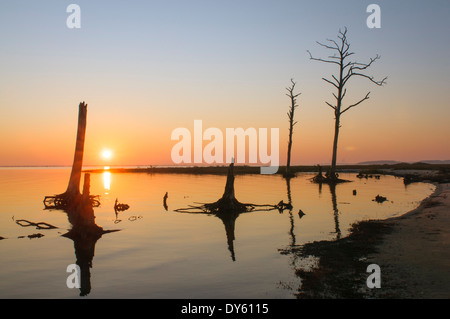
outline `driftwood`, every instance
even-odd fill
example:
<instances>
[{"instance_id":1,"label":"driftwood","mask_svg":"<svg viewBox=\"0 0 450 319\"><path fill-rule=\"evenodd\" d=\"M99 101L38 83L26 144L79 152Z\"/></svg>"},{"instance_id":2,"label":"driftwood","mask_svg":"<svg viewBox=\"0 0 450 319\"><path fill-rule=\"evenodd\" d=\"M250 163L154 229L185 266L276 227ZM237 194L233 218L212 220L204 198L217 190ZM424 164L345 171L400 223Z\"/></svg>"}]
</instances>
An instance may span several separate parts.
<instances>
[{"instance_id":1,"label":"driftwood","mask_svg":"<svg viewBox=\"0 0 450 319\"><path fill-rule=\"evenodd\" d=\"M26 237L27 237L30 239L39 238L44 237L44 235L40 233L34 233L36 234L27 235ZM25 238L25 237L26 236L20 236L17 238Z\"/></svg>"},{"instance_id":2,"label":"driftwood","mask_svg":"<svg viewBox=\"0 0 450 319\"><path fill-rule=\"evenodd\" d=\"M163 206L166 211L168 211L167 199L168 197L168 192L166 192L163 198Z\"/></svg>"},{"instance_id":3,"label":"driftwood","mask_svg":"<svg viewBox=\"0 0 450 319\"><path fill-rule=\"evenodd\" d=\"M16 224L17 224L23 227L35 226L37 230L38 229L53 229L57 228L57 227L47 223L43 222L34 223L27 220L22 219L20 220L16 220Z\"/></svg>"}]
</instances>

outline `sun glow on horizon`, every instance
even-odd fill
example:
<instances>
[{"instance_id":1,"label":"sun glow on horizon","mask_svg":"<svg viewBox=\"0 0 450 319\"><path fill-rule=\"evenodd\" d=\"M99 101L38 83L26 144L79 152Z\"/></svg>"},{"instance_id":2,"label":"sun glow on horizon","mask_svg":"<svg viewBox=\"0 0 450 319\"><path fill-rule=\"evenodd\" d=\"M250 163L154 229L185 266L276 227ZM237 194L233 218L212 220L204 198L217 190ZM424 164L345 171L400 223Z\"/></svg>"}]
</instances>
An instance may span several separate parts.
<instances>
[{"instance_id":1,"label":"sun glow on horizon","mask_svg":"<svg viewBox=\"0 0 450 319\"><path fill-rule=\"evenodd\" d=\"M112 158L112 154L113 155L111 150L104 150L103 149L102 154L103 159L107 159L108 160Z\"/></svg>"}]
</instances>

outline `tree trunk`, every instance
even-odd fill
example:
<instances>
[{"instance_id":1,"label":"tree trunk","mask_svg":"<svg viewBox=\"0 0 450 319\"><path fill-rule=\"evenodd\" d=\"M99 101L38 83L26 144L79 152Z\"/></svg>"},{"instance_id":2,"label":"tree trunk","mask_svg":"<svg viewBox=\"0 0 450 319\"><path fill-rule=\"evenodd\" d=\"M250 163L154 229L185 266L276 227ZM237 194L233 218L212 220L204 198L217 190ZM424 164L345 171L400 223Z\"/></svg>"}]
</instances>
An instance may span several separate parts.
<instances>
[{"instance_id":1,"label":"tree trunk","mask_svg":"<svg viewBox=\"0 0 450 319\"><path fill-rule=\"evenodd\" d=\"M234 163L231 163L229 167L228 172L225 188L223 195L218 201L211 206L212 207L216 206L216 208L218 213L227 213L225 214L240 212L247 211L247 206L241 203L237 200L235 196L234 183L235 178L234 173Z\"/></svg>"},{"instance_id":2,"label":"tree trunk","mask_svg":"<svg viewBox=\"0 0 450 319\"><path fill-rule=\"evenodd\" d=\"M221 199L221 200L228 201L233 201L235 200L234 181L235 177L234 176L234 165L235 164L231 163L228 170L227 178L224 193Z\"/></svg>"},{"instance_id":3,"label":"tree trunk","mask_svg":"<svg viewBox=\"0 0 450 319\"><path fill-rule=\"evenodd\" d=\"M334 135L333 146L332 159L331 166L328 178L331 179L337 179L336 172L337 152L339 134L340 124L340 114L336 113L335 124L335 130Z\"/></svg>"},{"instance_id":4,"label":"tree trunk","mask_svg":"<svg viewBox=\"0 0 450 319\"><path fill-rule=\"evenodd\" d=\"M286 173L286 177L288 177L288 179L291 175L290 169L291 155L292 142L293 128L293 122L291 118L290 123L289 137L288 148L287 158Z\"/></svg>"},{"instance_id":5,"label":"tree trunk","mask_svg":"<svg viewBox=\"0 0 450 319\"><path fill-rule=\"evenodd\" d=\"M288 115L289 123L289 135L287 155L287 159L286 170L284 175L287 179L288 178L295 176L291 172L290 168L291 164L291 152L293 141L292 142L293 132L294 125L298 122L294 122L294 118L295 108L297 107L296 100L296 98L301 94L294 94L295 87L296 83L291 79L292 86L286 89L288 92L286 95L290 98L291 102L291 105L289 110L287 114Z\"/></svg>"},{"instance_id":6,"label":"tree trunk","mask_svg":"<svg viewBox=\"0 0 450 319\"><path fill-rule=\"evenodd\" d=\"M73 164L71 173L67 189L65 195L69 198L74 198L80 195L80 184L82 167L84 150L85 136L87 121L87 105L83 102L79 104L78 125L76 143Z\"/></svg>"},{"instance_id":7,"label":"tree trunk","mask_svg":"<svg viewBox=\"0 0 450 319\"><path fill-rule=\"evenodd\" d=\"M85 136L87 121L87 105L84 101L79 104L78 123L77 134L75 150L73 163L71 173L66 191L64 193L53 196L45 196L44 203L46 209L70 209L77 205L81 201L83 200L80 190L80 183L82 171L82 166L84 150ZM93 199L96 196L90 196L89 194L85 196L90 198L91 205L99 205L98 201ZM87 182L89 185L89 175L87 178Z\"/></svg>"}]
</instances>

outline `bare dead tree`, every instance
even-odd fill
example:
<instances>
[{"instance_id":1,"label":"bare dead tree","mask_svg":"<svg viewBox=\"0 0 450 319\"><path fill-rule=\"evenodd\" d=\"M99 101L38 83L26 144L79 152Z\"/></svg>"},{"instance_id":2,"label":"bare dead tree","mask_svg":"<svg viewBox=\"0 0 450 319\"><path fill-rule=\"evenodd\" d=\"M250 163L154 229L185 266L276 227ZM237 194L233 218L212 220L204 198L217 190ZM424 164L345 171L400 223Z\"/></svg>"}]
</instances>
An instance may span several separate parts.
<instances>
[{"instance_id":1,"label":"bare dead tree","mask_svg":"<svg viewBox=\"0 0 450 319\"><path fill-rule=\"evenodd\" d=\"M80 190L80 183L82 172L85 138L87 122L87 104L82 101L79 105L77 133L73 163L71 173L66 191L61 194L53 196L45 196L44 201L45 208L57 208L55 209L66 208L77 205L79 201L83 199L88 200L95 206L99 206L98 196L89 195L86 197L82 197Z\"/></svg>"},{"instance_id":2,"label":"bare dead tree","mask_svg":"<svg viewBox=\"0 0 450 319\"><path fill-rule=\"evenodd\" d=\"M301 93L295 94L294 92L296 83L291 78L291 86L285 89L289 92L286 94L290 99L291 103L289 111L287 113L289 121L289 137L288 144L287 159L286 170L284 175L287 179L288 178L292 177L294 174L290 171L291 157L292 142L293 130L294 127L297 123L297 121L294 121L294 117L295 109L298 107L296 99Z\"/></svg>"},{"instance_id":3,"label":"bare dead tree","mask_svg":"<svg viewBox=\"0 0 450 319\"><path fill-rule=\"evenodd\" d=\"M338 144L339 130L341 126L341 117L344 113L357 106L369 99L370 92L357 102L350 104L344 106L343 101L347 91L347 85L350 79L356 77L364 78L376 85L381 86L386 83L387 77L379 81L364 73L374 63L381 58L377 55L366 63L355 62L349 59L355 53L350 51L350 45L347 38L347 27L342 32L340 29L336 40L327 39L327 44L317 42L320 46L335 52L326 58L316 58L308 51L311 60L332 64L337 66L338 70L338 75L331 75L331 78L321 78L326 82L334 87L337 92L332 94L337 102L334 104L326 102L329 107L333 109L335 116L335 128L333 144L333 149L331 167L326 179L323 180L330 183L335 183L339 181L336 171L337 149Z\"/></svg>"},{"instance_id":4,"label":"bare dead tree","mask_svg":"<svg viewBox=\"0 0 450 319\"><path fill-rule=\"evenodd\" d=\"M87 104L84 102L80 102L79 107L78 126L77 133L76 144L72 169L68 185L66 192L67 195L72 197L76 196L80 194L80 182L82 167L83 160L85 139L85 135L87 123Z\"/></svg>"}]
</instances>

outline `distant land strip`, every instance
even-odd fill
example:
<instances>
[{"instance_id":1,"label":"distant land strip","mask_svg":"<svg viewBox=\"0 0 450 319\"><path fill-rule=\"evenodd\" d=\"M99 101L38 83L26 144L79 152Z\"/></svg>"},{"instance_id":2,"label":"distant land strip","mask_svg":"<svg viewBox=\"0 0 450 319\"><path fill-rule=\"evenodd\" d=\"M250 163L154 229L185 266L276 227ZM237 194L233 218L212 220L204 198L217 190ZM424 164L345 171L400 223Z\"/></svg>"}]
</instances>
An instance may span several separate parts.
<instances>
[{"instance_id":1,"label":"distant land strip","mask_svg":"<svg viewBox=\"0 0 450 319\"><path fill-rule=\"evenodd\" d=\"M111 167L107 169L103 168L90 169L82 170L87 173L101 173L106 170L112 173L145 173L154 174L158 173L173 174L203 174L226 175L228 170L228 164L221 166L193 166L187 167L183 166L161 167L153 166L130 168L117 168ZM351 165L337 165L338 170L343 173L348 172L362 172L368 174L385 174L396 175L394 171L411 170L428 170L446 172L450 172L450 164L431 164L418 162L420 163L377 164L371 165L363 165L359 164ZM248 174L260 174L260 166L236 165L234 173L237 175ZM318 165L307 165L305 166L290 166L293 173L318 172ZM278 170L277 174L282 175L285 171L285 166L280 166ZM325 173L329 166L323 164L322 169ZM398 174L402 176L403 174Z\"/></svg>"}]
</instances>

